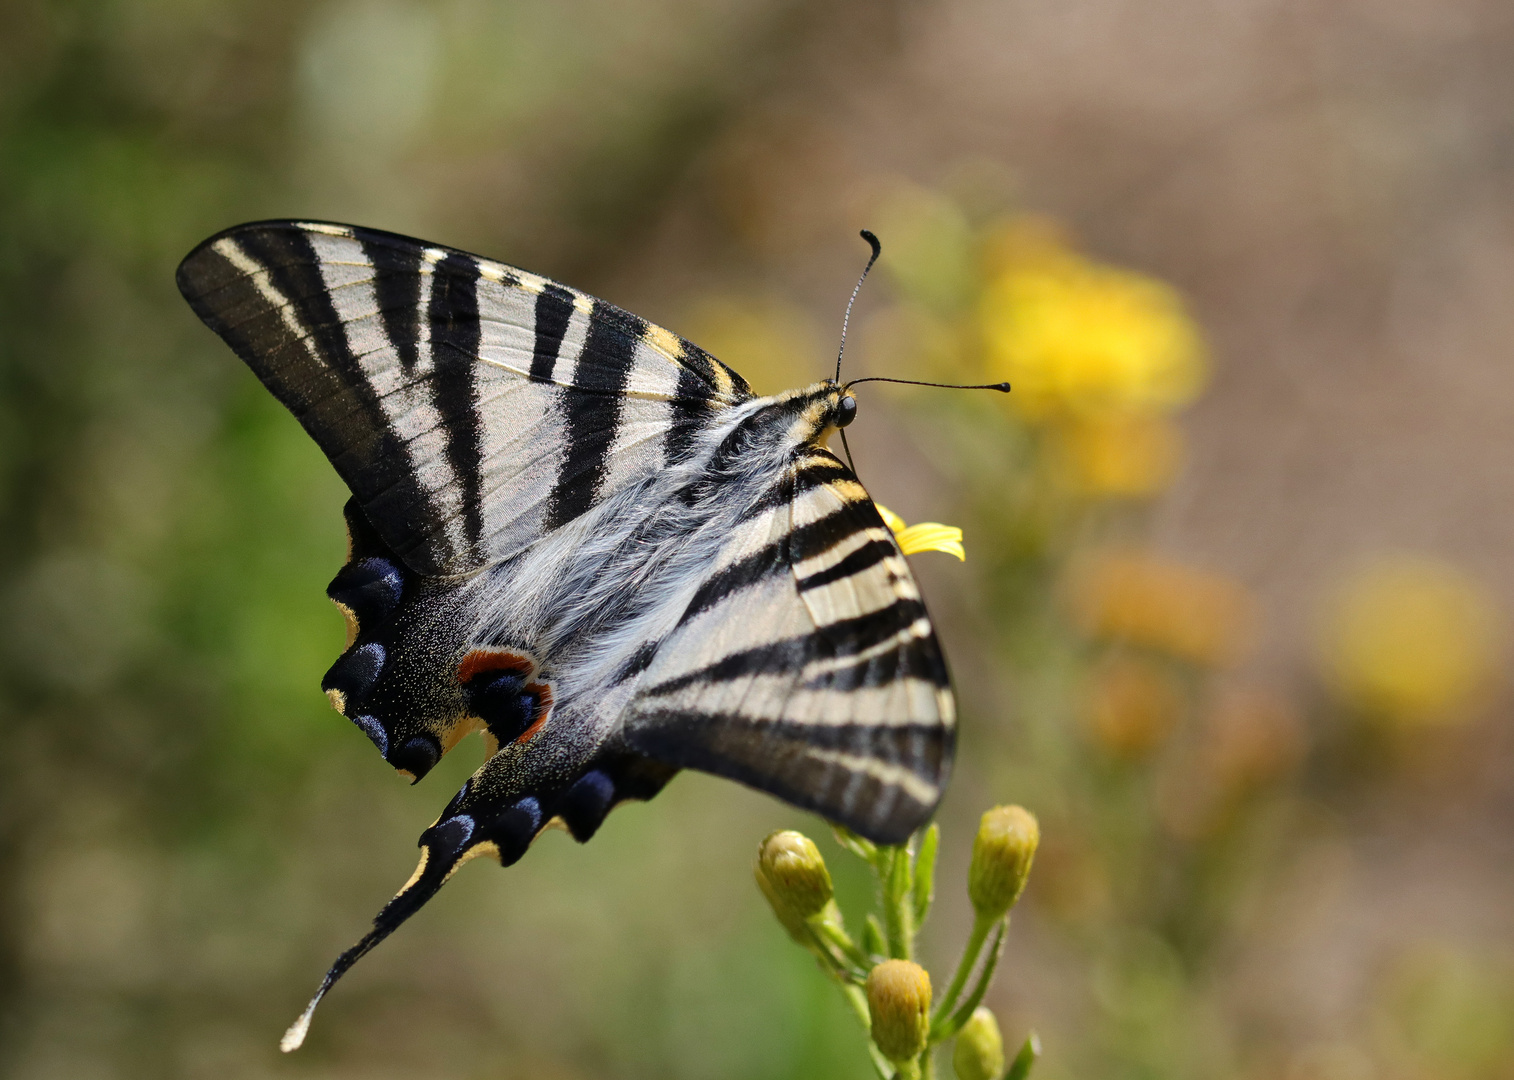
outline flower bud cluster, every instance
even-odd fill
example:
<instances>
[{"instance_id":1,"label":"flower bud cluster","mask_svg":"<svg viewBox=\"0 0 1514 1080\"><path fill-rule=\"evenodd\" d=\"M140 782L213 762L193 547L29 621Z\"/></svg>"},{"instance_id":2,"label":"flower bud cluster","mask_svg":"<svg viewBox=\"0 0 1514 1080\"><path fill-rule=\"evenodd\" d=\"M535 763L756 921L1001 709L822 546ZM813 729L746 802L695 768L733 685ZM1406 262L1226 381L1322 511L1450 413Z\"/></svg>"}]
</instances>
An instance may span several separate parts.
<instances>
[{"instance_id":1,"label":"flower bud cluster","mask_svg":"<svg viewBox=\"0 0 1514 1080\"><path fill-rule=\"evenodd\" d=\"M783 927L841 986L857 1016L869 1030L877 1071L904 1080L933 1076L932 1047L955 1038L952 1065L958 1080L1025 1080L1039 1048L1031 1038L1006 1073L1004 1042L994 1016L979 1004L991 983L1008 924L1006 917L1024 889L1039 840L1039 826L1034 816L1019 806L997 806L983 815L974 841L967 885L977 919L955 973L939 1001L934 1002L930 974L912 959L916 931L930 910L938 833L934 826L902 846L880 845L837 827L838 842L868 863L878 881L880 910L865 916L860 944L849 936L835 897L831 876L817 845L801 833L786 830L770 833L759 846L753 876Z\"/></svg>"}]
</instances>

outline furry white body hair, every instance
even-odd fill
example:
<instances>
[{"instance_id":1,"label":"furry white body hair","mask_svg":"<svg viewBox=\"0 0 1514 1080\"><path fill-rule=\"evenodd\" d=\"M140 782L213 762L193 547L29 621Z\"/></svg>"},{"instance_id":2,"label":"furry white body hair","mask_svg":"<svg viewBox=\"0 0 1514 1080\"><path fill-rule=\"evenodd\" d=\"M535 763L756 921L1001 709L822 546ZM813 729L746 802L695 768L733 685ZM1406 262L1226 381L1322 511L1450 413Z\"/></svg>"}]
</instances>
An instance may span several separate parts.
<instances>
[{"instance_id":1,"label":"furry white body hair","mask_svg":"<svg viewBox=\"0 0 1514 1080\"><path fill-rule=\"evenodd\" d=\"M641 675L625 676L639 654L666 639L708 577L771 535L775 516L788 519L788 500L771 499L765 512L742 519L789 474L795 455L807 444L819 444L825 431L816 424L823 410L803 407L812 399L836 396L835 384L823 383L748 402L726 411L704 429L687 458L614 495L517 556L475 576L462 591L463 606L472 613L468 639L527 651L557 690L562 709L532 745L533 772L540 772L544 758L559 757L558 767L566 769L614 739ZM761 419L777 411L781 422L764 425Z\"/></svg>"}]
</instances>

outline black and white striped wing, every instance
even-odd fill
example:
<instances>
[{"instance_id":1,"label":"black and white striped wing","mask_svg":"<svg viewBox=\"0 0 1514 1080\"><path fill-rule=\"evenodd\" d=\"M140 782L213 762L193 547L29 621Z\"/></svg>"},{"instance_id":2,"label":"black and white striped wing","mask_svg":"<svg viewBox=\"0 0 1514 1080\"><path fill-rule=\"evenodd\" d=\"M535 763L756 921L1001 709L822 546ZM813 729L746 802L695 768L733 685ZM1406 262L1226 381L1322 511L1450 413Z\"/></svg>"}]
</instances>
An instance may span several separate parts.
<instances>
[{"instance_id":1,"label":"black and white striped wing","mask_svg":"<svg viewBox=\"0 0 1514 1080\"><path fill-rule=\"evenodd\" d=\"M459 574L511 556L617 489L678 459L711 412L751 397L744 380L689 342L615 307L530 273L454 250L386 233L348 226L278 221L238 226L209 239L186 258L178 271L179 287L198 315L223 337L322 447L384 541L416 572L426 575Z\"/></svg>"},{"instance_id":2,"label":"black and white striped wing","mask_svg":"<svg viewBox=\"0 0 1514 1080\"><path fill-rule=\"evenodd\" d=\"M816 448L794 463L776 499L763 499L731 537L674 632L661 644L629 710L625 730L631 746L663 761L736 779L836 821L880 842L901 842L931 815L945 787L954 745L954 703L941 651L907 562L866 492L840 460Z\"/></svg>"}]
</instances>

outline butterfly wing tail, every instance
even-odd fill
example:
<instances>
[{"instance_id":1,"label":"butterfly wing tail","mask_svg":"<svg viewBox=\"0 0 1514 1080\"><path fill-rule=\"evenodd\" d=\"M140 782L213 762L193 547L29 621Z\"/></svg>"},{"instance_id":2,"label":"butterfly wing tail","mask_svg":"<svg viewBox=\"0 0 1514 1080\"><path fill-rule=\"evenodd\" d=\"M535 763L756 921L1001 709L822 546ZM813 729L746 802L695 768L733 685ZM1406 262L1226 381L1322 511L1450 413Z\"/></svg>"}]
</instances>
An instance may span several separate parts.
<instances>
[{"instance_id":1,"label":"butterfly wing tail","mask_svg":"<svg viewBox=\"0 0 1514 1080\"><path fill-rule=\"evenodd\" d=\"M371 929L355 944L341 954L331 966L306 1008L285 1033L279 1045L286 1054L298 1048L303 1044L316 1008L335 983L363 957L392 933L435 895L450 876L465 862L476 855L489 853L484 843L469 844L470 839L456 818L444 818L421 835L421 859L410 879L376 916Z\"/></svg>"},{"instance_id":2,"label":"butterfly wing tail","mask_svg":"<svg viewBox=\"0 0 1514 1080\"><path fill-rule=\"evenodd\" d=\"M577 841L587 842L613 807L623 801L651 799L667 782L677 769L637 755L617 751L599 756L565 780L538 772L531 756L518 745L502 748L467 781L438 820L420 836L421 859L410 879L376 916L371 930L334 961L307 1007L282 1037L281 1048L286 1053L302 1046L316 1007L337 981L362 958L430 900L463 864L482 854L506 866L514 864L549 825L560 822Z\"/></svg>"}]
</instances>

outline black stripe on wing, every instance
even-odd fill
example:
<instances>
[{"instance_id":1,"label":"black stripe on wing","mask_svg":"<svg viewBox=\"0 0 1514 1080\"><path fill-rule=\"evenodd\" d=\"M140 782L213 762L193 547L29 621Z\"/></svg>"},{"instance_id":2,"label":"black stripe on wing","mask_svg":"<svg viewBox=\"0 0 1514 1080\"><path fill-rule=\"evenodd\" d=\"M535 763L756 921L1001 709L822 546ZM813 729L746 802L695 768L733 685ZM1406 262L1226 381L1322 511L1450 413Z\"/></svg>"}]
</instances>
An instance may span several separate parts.
<instances>
[{"instance_id":1,"label":"black stripe on wing","mask_svg":"<svg viewBox=\"0 0 1514 1080\"><path fill-rule=\"evenodd\" d=\"M583 350L573 377L574 384L586 392L570 399L565 410L567 435L562 468L550 498L546 529L554 529L584 513L596 500L605 479L611 449L618 431L623 394L630 376L636 348L646 333L646 322L596 300Z\"/></svg>"},{"instance_id":2,"label":"black stripe on wing","mask_svg":"<svg viewBox=\"0 0 1514 1080\"><path fill-rule=\"evenodd\" d=\"M477 285L480 277L478 260L454 251L439 262L433 275L428 311L434 372L432 378L436 408L445 419L447 436L447 458L461 493L466 543L474 562L483 561L482 458L483 418L479 410L476 383L481 334Z\"/></svg>"},{"instance_id":3,"label":"black stripe on wing","mask_svg":"<svg viewBox=\"0 0 1514 1080\"><path fill-rule=\"evenodd\" d=\"M860 656L870 648L884 644L915 626L926 614L924 606L917 600L900 599L885 608L830 625L824 635L813 633L796 636L728 654L701 668L648 686L640 692L649 698L670 695L695 685L734 681L743 677L801 670L804 664L814 660L842 661ZM943 688L950 684L943 664L931 662L928 654L940 655L932 636L900 643L901 652L917 644L924 657L909 667L919 669L920 676Z\"/></svg>"},{"instance_id":4,"label":"black stripe on wing","mask_svg":"<svg viewBox=\"0 0 1514 1080\"><path fill-rule=\"evenodd\" d=\"M658 717L660 722L637 735L637 748L650 755L741 782L844 825L880 843L901 844L932 812L940 796L943 781L953 752L950 731L937 725L809 724L766 720L742 716L670 711ZM709 738L688 738L689 732L709 732Z\"/></svg>"},{"instance_id":5,"label":"black stripe on wing","mask_svg":"<svg viewBox=\"0 0 1514 1080\"><path fill-rule=\"evenodd\" d=\"M560 286L549 283L537 297L535 312L535 337L530 374L533 380L550 381L574 310L574 295Z\"/></svg>"},{"instance_id":6,"label":"black stripe on wing","mask_svg":"<svg viewBox=\"0 0 1514 1080\"><path fill-rule=\"evenodd\" d=\"M385 330L397 353L404 371L408 374L414 373L419 361L419 347L423 328L422 253L419 248L403 248L360 240L364 253L374 268L374 289Z\"/></svg>"}]
</instances>

